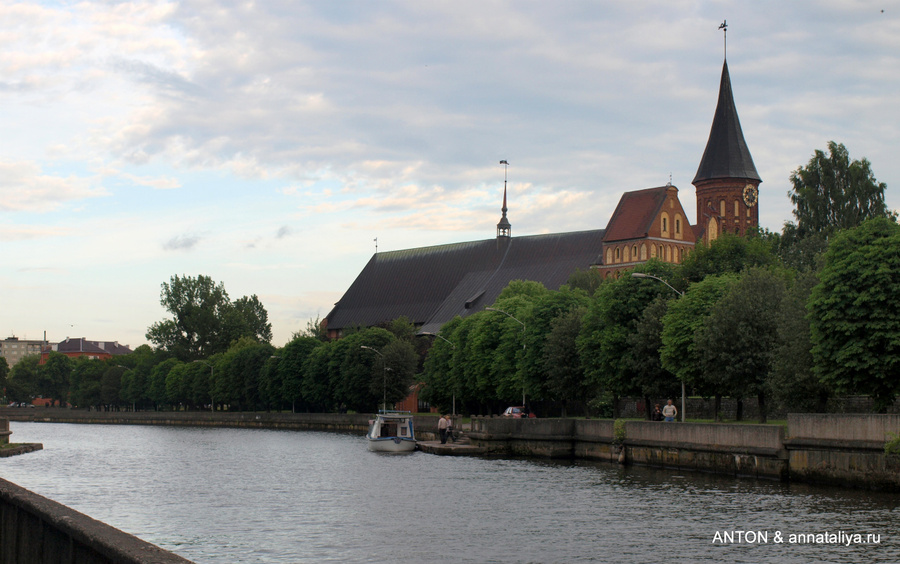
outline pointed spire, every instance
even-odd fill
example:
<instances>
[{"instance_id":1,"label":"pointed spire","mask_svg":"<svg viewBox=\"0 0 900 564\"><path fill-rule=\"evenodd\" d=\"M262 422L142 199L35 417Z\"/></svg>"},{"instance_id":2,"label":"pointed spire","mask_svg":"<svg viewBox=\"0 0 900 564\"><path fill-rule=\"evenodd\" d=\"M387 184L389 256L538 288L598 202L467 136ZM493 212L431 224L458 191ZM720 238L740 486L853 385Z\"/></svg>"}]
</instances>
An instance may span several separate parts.
<instances>
[{"instance_id":1,"label":"pointed spire","mask_svg":"<svg viewBox=\"0 0 900 564\"><path fill-rule=\"evenodd\" d=\"M717 106L708 141L696 175L692 183L718 178L737 178L761 181L743 136L740 123L733 99L732 89L726 60L723 67Z\"/></svg>"},{"instance_id":2,"label":"pointed spire","mask_svg":"<svg viewBox=\"0 0 900 564\"><path fill-rule=\"evenodd\" d=\"M497 236L498 238L511 236L511 225L507 218L507 180L508 162L502 159L499 163L505 166L504 179L503 201L501 210L502 214L500 221L497 225Z\"/></svg>"}]
</instances>

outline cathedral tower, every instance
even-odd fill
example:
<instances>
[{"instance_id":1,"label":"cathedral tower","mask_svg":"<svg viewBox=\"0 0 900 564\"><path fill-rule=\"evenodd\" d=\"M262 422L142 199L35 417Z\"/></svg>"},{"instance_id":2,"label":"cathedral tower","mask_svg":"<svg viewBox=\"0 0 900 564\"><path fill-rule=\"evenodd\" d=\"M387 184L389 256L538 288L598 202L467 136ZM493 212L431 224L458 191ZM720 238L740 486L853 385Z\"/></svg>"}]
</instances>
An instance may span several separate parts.
<instances>
[{"instance_id":1,"label":"cathedral tower","mask_svg":"<svg viewBox=\"0 0 900 564\"><path fill-rule=\"evenodd\" d=\"M708 141L696 175L692 182L696 189L697 209L697 224L703 231L703 241L707 244L725 232L745 235L749 228L758 227L758 187L761 181L743 136L733 97L728 67L724 61L717 106Z\"/></svg>"}]
</instances>

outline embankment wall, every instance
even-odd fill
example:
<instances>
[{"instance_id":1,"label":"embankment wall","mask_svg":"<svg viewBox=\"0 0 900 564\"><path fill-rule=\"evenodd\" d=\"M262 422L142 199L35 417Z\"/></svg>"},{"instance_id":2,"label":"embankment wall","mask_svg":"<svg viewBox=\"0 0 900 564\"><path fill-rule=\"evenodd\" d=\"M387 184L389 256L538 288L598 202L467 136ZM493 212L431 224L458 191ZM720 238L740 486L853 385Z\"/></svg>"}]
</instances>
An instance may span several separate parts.
<instances>
[{"instance_id":1,"label":"embankment wall","mask_svg":"<svg viewBox=\"0 0 900 564\"><path fill-rule=\"evenodd\" d=\"M184 564L190 561L25 489L0 478L0 564Z\"/></svg>"},{"instance_id":2,"label":"embankment wall","mask_svg":"<svg viewBox=\"0 0 900 564\"><path fill-rule=\"evenodd\" d=\"M492 417L473 417L470 438L474 444L496 454L539 456L555 458L580 458L787 480L813 482L900 491L900 456L884 454L884 443L900 431L900 415L843 415L791 414L786 428L779 425L671 423L625 421L624 436L615 437L615 423L610 420L571 420L511 419Z\"/></svg>"}]
</instances>

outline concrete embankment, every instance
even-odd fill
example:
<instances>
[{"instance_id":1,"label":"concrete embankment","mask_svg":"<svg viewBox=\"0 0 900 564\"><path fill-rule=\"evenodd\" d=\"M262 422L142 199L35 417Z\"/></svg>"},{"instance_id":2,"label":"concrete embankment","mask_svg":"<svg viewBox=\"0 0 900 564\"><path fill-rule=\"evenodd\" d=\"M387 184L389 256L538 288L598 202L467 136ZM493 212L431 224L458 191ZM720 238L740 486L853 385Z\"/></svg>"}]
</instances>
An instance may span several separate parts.
<instances>
[{"instance_id":1,"label":"concrete embankment","mask_svg":"<svg viewBox=\"0 0 900 564\"><path fill-rule=\"evenodd\" d=\"M248 412L184 412L162 411L111 412L55 408L0 408L0 417L5 417L12 421L27 421L57 423L100 424L126 424L227 427L338 431L364 434L368 428L368 421L373 417L369 414L331 414Z\"/></svg>"},{"instance_id":2,"label":"concrete embankment","mask_svg":"<svg viewBox=\"0 0 900 564\"><path fill-rule=\"evenodd\" d=\"M900 415L821 415L791 414L786 428L776 425L673 423L626 421L618 437L612 420L516 419L478 417L472 418L472 429L468 434L472 444L496 455L519 455L558 458L577 458L777 479L900 491L900 456L884 454L884 443L900 431Z\"/></svg>"},{"instance_id":3,"label":"concrete embankment","mask_svg":"<svg viewBox=\"0 0 900 564\"><path fill-rule=\"evenodd\" d=\"M5 480L0 479L0 564L43 564L47 563L98 564L182 564L191 562L185 559L53 501L29 491Z\"/></svg>"}]
</instances>

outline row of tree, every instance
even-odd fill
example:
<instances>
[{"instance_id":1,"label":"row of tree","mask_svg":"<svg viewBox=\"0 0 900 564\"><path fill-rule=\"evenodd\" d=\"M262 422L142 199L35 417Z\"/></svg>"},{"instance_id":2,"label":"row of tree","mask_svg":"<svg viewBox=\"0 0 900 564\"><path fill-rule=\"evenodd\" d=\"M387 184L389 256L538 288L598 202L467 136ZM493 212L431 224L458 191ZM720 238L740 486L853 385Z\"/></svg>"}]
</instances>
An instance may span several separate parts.
<instances>
[{"instance_id":1,"label":"row of tree","mask_svg":"<svg viewBox=\"0 0 900 564\"><path fill-rule=\"evenodd\" d=\"M818 151L808 165L792 174L796 224L788 223L782 233L761 232L744 239L725 234L708 247L700 245L678 266L652 260L635 270L650 277L600 280L595 271L578 271L561 290L549 290L535 282L513 281L489 310L447 322L431 347L404 318L380 328L352 330L342 340L327 342L315 321L281 349L270 346L271 330L264 307L253 295L231 302L223 286L206 277L174 277L162 287L161 302L173 316L149 327L148 337L157 347L142 346L130 355L103 362L52 354L43 366L35 356L18 362L5 382L9 398L22 401L37 395L68 399L73 405L144 409L178 408L285 409L309 411L370 411L406 397L411 383L425 381L422 398L446 409L455 401L462 412L488 413L522 398L557 402L564 409L574 402L596 409L600 403L622 395L675 396L683 383L692 393L708 397L756 397L763 410L771 400L789 409L822 410L833 394L870 394L883 411L900 392L896 369L900 359L900 313L894 305L900 292L900 227L884 203L884 185L875 181L867 161L850 161L844 146L830 143L828 156ZM5 378L5 363L0 363L0 379Z\"/></svg>"}]
</instances>

